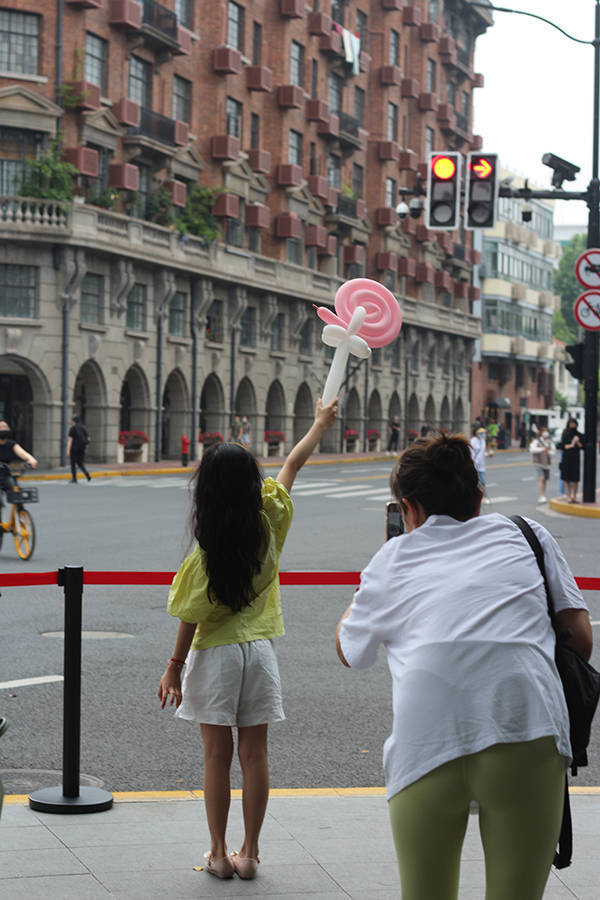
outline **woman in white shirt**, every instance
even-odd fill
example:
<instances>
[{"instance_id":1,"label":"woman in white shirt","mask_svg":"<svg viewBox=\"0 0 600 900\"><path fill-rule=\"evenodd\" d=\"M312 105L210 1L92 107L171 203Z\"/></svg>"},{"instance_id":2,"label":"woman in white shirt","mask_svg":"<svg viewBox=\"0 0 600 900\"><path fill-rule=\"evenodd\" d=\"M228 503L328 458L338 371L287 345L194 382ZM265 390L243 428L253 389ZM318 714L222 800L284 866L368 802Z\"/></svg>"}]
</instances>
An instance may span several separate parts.
<instances>
[{"instance_id":1,"label":"woman in white shirt","mask_svg":"<svg viewBox=\"0 0 600 900\"><path fill-rule=\"evenodd\" d=\"M486 862L486 900L535 900L542 897L558 838L562 815L565 771L570 759L569 722L561 684L554 662L555 637L548 614L543 582L533 553L516 525L500 514L479 517L482 493L467 439L442 435L415 441L401 456L390 477L392 490L401 507L406 533L385 543L362 573L360 587L337 629L337 647L342 663L362 669L374 664L380 644L385 647L393 682L393 729L384 746L384 766L390 815L400 872L403 900L454 900L458 895L460 855L472 799L479 803L479 821ZM570 646L589 659L592 642L588 610L558 545L542 525L529 521L542 545L559 632L571 630Z\"/></svg>"}]
</instances>

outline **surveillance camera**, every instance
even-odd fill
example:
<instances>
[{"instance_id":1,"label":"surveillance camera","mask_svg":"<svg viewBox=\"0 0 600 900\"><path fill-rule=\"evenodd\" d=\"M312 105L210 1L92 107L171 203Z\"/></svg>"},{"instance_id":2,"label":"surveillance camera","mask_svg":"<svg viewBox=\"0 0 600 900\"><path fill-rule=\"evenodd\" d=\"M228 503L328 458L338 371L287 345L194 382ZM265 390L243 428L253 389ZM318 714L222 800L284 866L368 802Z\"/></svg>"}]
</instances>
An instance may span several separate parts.
<instances>
[{"instance_id":1,"label":"surveillance camera","mask_svg":"<svg viewBox=\"0 0 600 900\"><path fill-rule=\"evenodd\" d=\"M411 199L409 205L409 210L411 217L416 219L420 217L423 209L423 203L421 198L417 196Z\"/></svg>"},{"instance_id":2,"label":"surveillance camera","mask_svg":"<svg viewBox=\"0 0 600 900\"><path fill-rule=\"evenodd\" d=\"M562 187L563 181L574 181L577 175L580 171L580 167L573 164L551 153L545 153L542 158L542 163L554 170L552 178L552 186L558 189Z\"/></svg>"},{"instance_id":3,"label":"surveillance camera","mask_svg":"<svg viewBox=\"0 0 600 900\"><path fill-rule=\"evenodd\" d=\"M396 213L400 219L405 219L409 213L409 207L405 200L401 200L396 207Z\"/></svg>"},{"instance_id":4,"label":"surveillance camera","mask_svg":"<svg viewBox=\"0 0 600 900\"><path fill-rule=\"evenodd\" d=\"M521 210L521 215L522 221L527 223L532 221L533 209L532 205L529 201L525 201L522 205Z\"/></svg>"}]
</instances>

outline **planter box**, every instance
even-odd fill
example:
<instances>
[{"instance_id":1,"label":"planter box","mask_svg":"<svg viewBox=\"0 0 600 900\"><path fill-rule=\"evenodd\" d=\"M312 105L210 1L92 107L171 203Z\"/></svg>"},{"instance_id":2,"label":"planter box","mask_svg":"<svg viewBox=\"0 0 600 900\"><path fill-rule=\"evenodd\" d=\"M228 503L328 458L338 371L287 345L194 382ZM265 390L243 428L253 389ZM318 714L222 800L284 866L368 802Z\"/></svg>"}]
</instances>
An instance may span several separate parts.
<instances>
[{"instance_id":1,"label":"planter box","mask_svg":"<svg viewBox=\"0 0 600 900\"><path fill-rule=\"evenodd\" d=\"M380 160L398 160L399 156L399 145L394 141L380 141L378 144L378 155Z\"/></svg>"},{"instance_id":2,"label":"planter box","mask_svg":"<svg viewBox=\"0 0 600 900\"><path fill-rule=\"evenodd\" d=\"M117 189L121 189L131 191L137 191L139 186L139 170L137 166L129 163L123 163L119 164L111 164L109 167L109 186Z\"/></svg>"},{"instance_id":3,"label":"planter box","mask_svg":"<svg viewBox=\"0 0 600 900\"><path fill-rule=\"evenodd\" d=\"M185 183L175 180L164 181L164 186L171 194L173 205L185 208L187 196L187 187Z\"/></svg>"},{"instance_id":4,"label":"planter box","mask_svg":"<svg viewBox=\"0 0 600 900\"><path fill-rule=\"evenodd\" d=\"M124 462L148 462L148 444L145 443L140 446L134 447L130 447L126 446L122 447Z\"/></svg>"},{"instance_id":5,"label":"planter box","mask_svg":"<svg viewBox=\"0 0 600 900\"><path fill-rule=\"evenodd\" d=\"M134 101L127 98L121 98L117 103L113 104L111 111L114 115L119 123L130 126L138 127L140 123L140 105Z\"/></svg>"},{"instance_id":6,"label":"planter box","mask_svg":"<svg viewBox=\"0 0 600 900\"><path fill-rule=\"evenodd\" d=\"M398 217L394 208L390 207L377 208L375 214L375 220L378 227L396 226L398 222ZM378 254L379 256L383 254Z\"/></svg>"},{"instance_id":7,"label":"planter box","mask_svg":"<svg viewBox=\"0 0 600 900\"><path fill-rule=\"evenodd\" d=\"M425 43L430 42L439 42L441 34L440 26L435 23L428 22L421 24L419 31L420 40Z\"/></svg>"},{"instance_id":8,"label":"planter box","mask_svg":"<svg viewBox=\"0 0 600 900\"><path fill-rule=\"evenodd\" d=\"M312 246L322 250L326 248L328 235L325 227L317 225L308 225L306 229L305 240L305 246Z\"/></svg>"},{"instance_id":9,"label":"planter box","mask_svg":"<svg viewBox=\"0 0 600 900\"><path fill-rule=\"evenodd\" d=\"M382 271L386 270L397 271L398 263L398 258L396 253L392 251L385 251L376 254L376 260L375 264L378 271Z\"/></svg>"},{"instance_id":10,"label":"planter box","mask_svg":"<svg viewBox=\"0 0 600 900\"><path fill-rule=\"evenodd\" d=\"M101 90L99 85L83 80L78 81L65 82L65 87L69 87L75 95L75 103L77 109L86 109L90 110L99 109L101 105Z\"/></svg>"},{"instance_id":11,"label":"planter box","mask_svg":"<svg viewBox=\"0 0 600 900\"><path fill-rule=\"evenodd\" d=\"M239 218L239 196L231 193L222 193L217 198L212 210L213 216L222 217L235 219Z\"/></svg>"},{"instance_id":12,"label":"planter box","mask_svg":"<svg viewBox=\"0 0 600 900\"><path fill-rule=\"evenodd\" d=\"M313 196L323 200L327 200L329 195L329 185L326 177L318 175L310 175L307 180L308 189Z\"/></svg>"},{"instance_id":13,"label":"planter box","mask_svg":"<svg viewBox=\"0 0 600 900\"><path fill-rule=\"evenodd\" d=\"M285 446L284 442L266 442L266 440L263 444L263 457L281 457L285 456Z\"/></svg>"},{"instance_id":14,"label":"planter box","mask_svg":"<svg viewBox=\"0 0 600 900\"><path fill-rule=\"evenodd\" d=\"M384 65L379 70L379 80L382 85L392 85L399 86L402 80L400 67L393 65Z\"/></svg>"},{"instance_id":15,"label":"planter box","mask_svg":"<svg viewBox=\"0 0 600 900\"><path fill-rule=\"evenodd\" d=\"M295 187L301 184L303 177L303 171L301 166L294 164L279 164L276 169L276 181L279 186L290 186Z\"/></svg>"},{"instance_id":16,"label":"planter box","mask_svg":"<svg viewBox=\"0 0 600 900\"><path fill-rule=\"evenodd\" d=\"M242 53L236 49L229 47L220 47L213 50L213 71L222 74L239 74L242 70Z\"/></svg>"},{"instance_id":17,"label":"planter box","mask_svg":"<svg viewBox=\"0 0 600 900\"><path fill-rule=\"evenodd\" d=\"M416 268L417 264L415 258L401 258L398 262L398 275L403 276L414 278L416 275Z\"/></svg>"},{"instance_id":18,"label":"planter box","mask_svg":"<svg viewBox=\"0 0 600 900\"><path fill-rule=\"evenodd\" d=\"M409 99L416 99L419 97L420 87L419 83L416 79L408 78L401 79L401 97Z\"/></svg>"},{"instance_id":19,"label":"planter box","mask_svg":"<svg viewBox=\"0 0 600 900\"><path fill-rule=\"evenodd\" d=\"M421 27L421 11L417 4L410 4L405 7L404 6L402 19L403 25L411 27Z\"/></svg>"},{"instance_id":20,"label":"planter box","mask_svg":"<svg viewBox=\"0 0 600 900\"><path fill-rule=\"evenodd\" d=\"M302 222L295 214L289 213L280 213L275 220L275 235L279 238L287 238L302 239Z\"/></svg>"},{"instance_id":21,"label":"planter box","mask_svg":"<svg viewBox=\"0 0 600 900\"><path fill-rule=\"evenodd\" d=\"M358 452L359 448L359 442L358 438L354 438L350 439L346 439L344 442L344 453L354 453Z\"/></svg>"},{"instance_id":22,"label":"planter box","mask_svg":"<svg viewBox=\"0 0 600 900\"><path fill-rule=\"evenodd\" d=\"M301 108L304 100L304 93L303 88L297 85L281 85L277 91L277 100L280 107L285 108Z\"/></svg>"},{"instance_id":23,"label":"planter box","mask_svg":"<svg viewBox=\"0 0 600 900\"><path fill-rule=\"evenodd\" d=\"M246 205L245 216L245 220L246 226L264 229L268 228L270 223L270 212L268 207L259 203Z\"/></svg>"},{"instance_id":24,"label":"planter box","mask_svg":"<svg viewBox=\"0 0 600 900\"><path fill-rule=\"evenodd\" d=\"M213 159L228 160L236 160L240 151L240 142L239 138L229 135L220 135L211 137L211 155Z\"/></svg>"},{"instance_id":25,"label":"planter box","mask_svg":"<svg viewBox=\"0 0 600 900\"><path fill-rule=\"evenodd\" d=\"M305 13L305 4L304 0L280 0L280 13L283 17L292 18L303 18Z\"/></svg>"},{"instance_id":26,"label":"planter box","mask_svg":"<svg viewBox=\"0 0 600 900\"><path fill-rule=\"evenodd\" d=\"M94 149L86 147L67 148L63 152L64 159L74 165L82 175L93 177L97 177L99 164L98 159L98 151Z\"/></svg>"},{"instance_id":27,"label":"planter box","mask_svg":"<svg viewBox=\"0 0 600 900\"><path fill-rule=\"evenodd\" d=\"M248 90L271 92L273 85L273 70L266 66L250 66L246 68L246 85Z\"/></svg>"},{"instance_id":28,"label":"planter box","mask_svg":"<svg viewBox=\"0 0 600 900\"><path fill-rule=\"evenodd\" d=\"M308 31L310 35L326 36L331 32L332 20L328 14L321 12L316 12L311 15L309 20Z\"/></svg>"},{"instance_id":29,"label":"planter box","mask_svg":"<svg viewBox=\"0 0 600 900\"><path fill-rule=\"evenodd\" d=\"M252 171L267 174L270 172L271 164L271 153L262 149L253 149L248 152L248 161Z\"/></svg>"},{"instance_id":30,"label":"planter box","mask_svg":"<svg viewBox=\"0 0 600 900\"><path fill-rule=\"evenodd\" d=\"M128 30L140 30L142 25L142 4L133 0L110 0L108 17L110 25Z\"/></svg>"},{"instance_id":31,"label":"planter box","mask_svg":"<svg viewBox=\"0 0 600 900\"><path fill-rule=\"evenodd\" d=\"M326 122L328 118L329 109L328 105L325 101L317 99L310 99L306 101L305 110L307 120L311 121Z\"/></svg>"}]
</instances>

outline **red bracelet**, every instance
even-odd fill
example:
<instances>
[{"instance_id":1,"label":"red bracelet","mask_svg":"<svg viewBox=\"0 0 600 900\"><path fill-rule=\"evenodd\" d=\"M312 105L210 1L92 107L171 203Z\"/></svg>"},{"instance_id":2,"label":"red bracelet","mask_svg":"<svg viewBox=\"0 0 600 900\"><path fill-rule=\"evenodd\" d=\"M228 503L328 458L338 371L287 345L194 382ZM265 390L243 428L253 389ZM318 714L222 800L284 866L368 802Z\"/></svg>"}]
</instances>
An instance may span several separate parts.
<instances>
[{"instance_id":1,"label":"red bracelet","mask_svg":"<svg viewBox=\"0 0 600 900\"><path fill-rule=\"evenodd\" d=\"M171 657L169 661L177 664L182 666L185 665L185 660L181 660L174 657Z\"/></svg>"}]
</instances>

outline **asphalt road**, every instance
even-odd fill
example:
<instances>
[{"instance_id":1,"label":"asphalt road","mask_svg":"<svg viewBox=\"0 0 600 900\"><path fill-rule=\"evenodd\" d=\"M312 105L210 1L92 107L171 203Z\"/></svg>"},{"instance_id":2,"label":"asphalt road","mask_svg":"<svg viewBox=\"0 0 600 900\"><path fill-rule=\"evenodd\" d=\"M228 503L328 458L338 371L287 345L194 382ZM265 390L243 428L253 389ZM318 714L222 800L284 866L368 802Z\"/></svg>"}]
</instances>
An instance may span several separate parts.
<instances>
[{"instance_id":1,"label":"asphalt road","mask_svg":"<svg viewBox=\"0 0 600 900\"><path fill-rule=\"evenodd\" d=\"M84 596L84 617L81 760L82 783L96 779L110 790L187 789L202 787L201 743L197 726L175 721L170 712L159 710L155 689L171 651L177 623L165 613L165 587L88 587ZM391 722L391 682L383 656L372 670L353 673L339 665L332 642L335 625L352 596L352 587L286 587L282 592L287 635L278 644L287 721L271 729L271 767L273 787L338 787L382 785L381 750ZM0 572L47 571L71 564L93 569L175 570L187 548L188 489L185 475L100 479L74 486L59 482L40 483L40 504L31 507L39 535L34 558L23 563L6 537L0 556ZM9 792L27 792L41 786L59 784L62 761L62 686L59 681L12 687L14 680L63 674L63 603L60 588L37 588L3 588L1 598L0 715L7 715L11 726L0 742L0 773ZM295 519L282 557L281 570L361 570L383 541L390 462L306 466L295 485ZM537 488L533 466L525 453L496 456L488 465L488 491L491 501L483 512L523 513L541 521L558 539L575 575L599 575L600 520L561 516L535 504ZM600 785L600 716L596 723L592 765L578 776L576 783ZM593 621L600 622L600 593L587 593ZM233 786L241 786L238 767L233 770ZM595 649L593 661L600 668L600 649ZM600 625L594 626L595 638L600 644Z\"/></svg>"}]
</instances>

